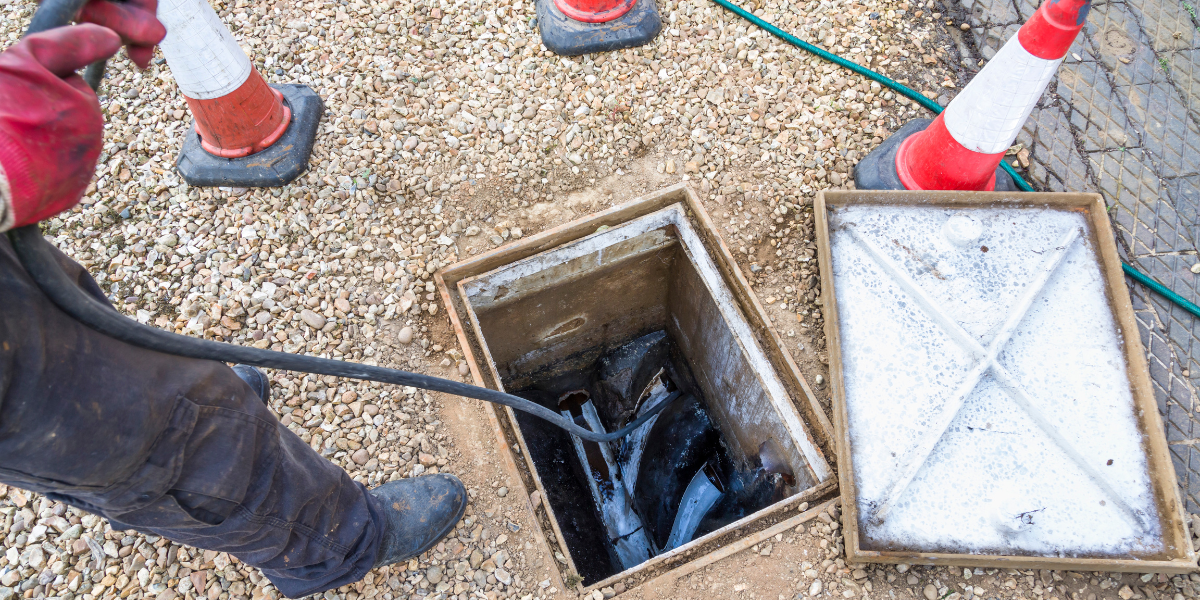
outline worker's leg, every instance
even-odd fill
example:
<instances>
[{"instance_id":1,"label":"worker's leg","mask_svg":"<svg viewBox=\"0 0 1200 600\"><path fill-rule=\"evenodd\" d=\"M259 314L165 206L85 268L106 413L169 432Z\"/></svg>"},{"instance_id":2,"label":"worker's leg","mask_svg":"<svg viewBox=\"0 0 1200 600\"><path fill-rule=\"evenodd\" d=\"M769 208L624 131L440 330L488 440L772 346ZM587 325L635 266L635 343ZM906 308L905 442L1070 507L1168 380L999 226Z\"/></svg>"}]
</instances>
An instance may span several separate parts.
<instances>
[{"instance_id":1,"label":"worker's leg","mask_svg":"<svg viewBox=\"0 0 1200 600\"><path fill-rule=\"evenodd\" d=\"M325 460L279 423L250 388L221 363L178 358L139 349L97 334L65 316L45 298L18 265L7 239L0 235L0 480L107 517L116 529L133 528L196 547L228 552L261 569L287 596L298 596L354 582L372 568L384 537L385 507L338 467ZM100 298L104 296L83 269L64 257L61 262L82 287Z\"/></svg>"}]
</instances>

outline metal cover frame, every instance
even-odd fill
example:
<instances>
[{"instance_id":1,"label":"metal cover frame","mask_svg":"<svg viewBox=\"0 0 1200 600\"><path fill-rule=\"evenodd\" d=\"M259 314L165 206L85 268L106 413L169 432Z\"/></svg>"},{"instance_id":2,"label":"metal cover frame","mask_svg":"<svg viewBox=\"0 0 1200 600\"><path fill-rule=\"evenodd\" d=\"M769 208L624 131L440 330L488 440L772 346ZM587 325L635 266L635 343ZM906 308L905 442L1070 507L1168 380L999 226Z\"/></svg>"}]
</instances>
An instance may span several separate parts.
<instances>
[{"instance_id":1,"label":"metal cover frame","mask_svg":"<svg viewBox=\"0 0 1200 600\"><path fill-rule=\"evenodd\" d=\"M475 384L498 390L495 368L487 359L486 342L480 338L470 318L470 311L459 292L459 283L470 278L592 234L602 226L614 227L677 203L682 204L704 247L746 319L825 458L836 473L832 425L750 287L693 190L681 183L500 247L439 270L433 277ZM642 583L655 579L679 577L817 516L819 509L809 509L797 515L794 509L802 503L824 502L835 494L837 477L832 477L817 485L699 539L586 587L574 586L581 593L614 585L619 581ZM493 429L500 456L511 476L510 494L518 493L539 525L533 534L551 556L556 550L562 553L566 564L556 561L551 572L559 589L571 589L563 582L576 570L551 508L545 501L535 510L528 494L540 485L510 408L482 403ZM521 460L512 448L522 448Z\"/></svg>"},{"instance_id":2,"label":"metal cover frame","mask_svg":"<svg viewBox=\"0 0 1200 600\"><path fill-rule=\"evenodd\" d=\"M1197 572L1197 560L1184 519L1184 513L1144 353L1104 201L1098 194L1056 193L880 191L826 190L818 193L814 205L825 329L828 346L845 542L848 562L925 564L980 567L1055 569L1090 571L1154 572L1175 574ZM1143 436L1151 486L1161 515L1165 556L1157 560L1139 560L1131 558L1081 558L866 550L860 545L857 495L845 401L837 304L833 282L828 207L849 205L916 206L975 208L998 205L1037 208L1050 206L1076 209L1088 214L1089 236L1093 237L1113 313L1119 328L1140 431Z\"/></svg>"}]
</instances>

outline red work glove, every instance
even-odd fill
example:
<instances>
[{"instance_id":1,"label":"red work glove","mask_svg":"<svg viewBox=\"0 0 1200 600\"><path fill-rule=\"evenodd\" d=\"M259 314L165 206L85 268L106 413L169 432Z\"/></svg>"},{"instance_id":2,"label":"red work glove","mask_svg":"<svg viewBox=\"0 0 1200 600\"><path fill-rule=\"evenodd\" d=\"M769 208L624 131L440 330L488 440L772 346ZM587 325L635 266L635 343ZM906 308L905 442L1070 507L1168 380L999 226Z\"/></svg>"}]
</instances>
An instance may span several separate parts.
<instances>
[{"instance_id":1,"label":"red work glove","mask_svg":"<svg viewBox=\"0 0 1200 600\"><path fill-rule=\"evenodd\" d=\"M75 71L93 62L110 57L121 48L121 38L111 30L95 25L85 24L58 28L28 36L0 54L0 231L36 222L70 208L78 202L93 177L97 160L102 148L103 118L96 95Z\"/></svg>"},{"instance_id":2,"label":"red work glove","mask_svg":"<svg viewBox=\"0 0 1200 600\"><path fill-rule=\"evenodd\" d=\"M106 27L118 33L126 47L127 56L141 69L147 68L153 56L154 48L163 38L166 32L165 28L156 18L157 0L126 0L113 2L108 0L90 0L81 10L76 20L81 23L92 23Z\"/></svg>"}]
</instances>

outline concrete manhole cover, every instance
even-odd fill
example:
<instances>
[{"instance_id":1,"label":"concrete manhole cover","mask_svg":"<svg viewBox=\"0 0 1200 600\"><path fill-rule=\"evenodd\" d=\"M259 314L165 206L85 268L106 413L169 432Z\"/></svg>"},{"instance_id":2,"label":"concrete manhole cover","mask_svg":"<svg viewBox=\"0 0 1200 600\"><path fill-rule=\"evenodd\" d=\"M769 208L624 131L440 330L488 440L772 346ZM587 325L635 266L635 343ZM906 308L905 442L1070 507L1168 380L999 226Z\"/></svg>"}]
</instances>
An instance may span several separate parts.
<instances>
[{"instance_id":1,"label":"concrete manhole cover","mask_svg":"<svg viewBox=\"0 0 1200 600\"><path fill-rule=\"evenodd\" d=\"M1104 207L1098 196L1060 194L1014 197L1004 194L940 195L927 192L890 195L827 191L815 200L835 411L841 444L839 462L849 560L1012 565L1025 560L1040 567L1060 561L1130 562L1130 568L1146 570L1149 563L1194 570L1193 553L1176 541L1185 539L1179 515L1165 439L1151 423L1158 411L1140 355L1131 305L1118 294L1125 293Z\"/></svg>"}]
</instances>

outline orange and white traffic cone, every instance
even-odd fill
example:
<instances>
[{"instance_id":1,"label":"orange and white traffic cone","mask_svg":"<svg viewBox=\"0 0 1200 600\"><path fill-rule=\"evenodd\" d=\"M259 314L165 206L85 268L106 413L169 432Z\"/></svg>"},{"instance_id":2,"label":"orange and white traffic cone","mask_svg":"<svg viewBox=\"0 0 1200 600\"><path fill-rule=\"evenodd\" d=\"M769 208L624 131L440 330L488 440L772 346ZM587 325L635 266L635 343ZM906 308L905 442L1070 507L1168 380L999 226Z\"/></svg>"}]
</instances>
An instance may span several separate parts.
<instances>
[{"instance_id":1,"label":"orange and white traffic cone","mask_svg":"<svg viewBox=\"0 0 1200 600\"><path fill-rule=\"evenodd\" d=\"M919 119L906 124L855 167L855 182L858 189L1016 191L1014 181L998 166L1006 150L1010 147L1083 26L1090 7L1090 0L1047 0L935 120Z\"/></svg>"},{"instance_id":2,"label":"orange and white traffic cone","mask_svg":"<svg viewBox=\"0 0 1200 600\"><path fill-rule=\"evenodd\" d=\"M172 73L195 119L193 131L187 133L176 167L190 185L251 187L278 186L288 183L306 169L323 106L319 97L308 87L300 85L269 86L206 0L159 0L157 14L167 29L167 36L160 45Z\"/></svg>"}]
</instances>

